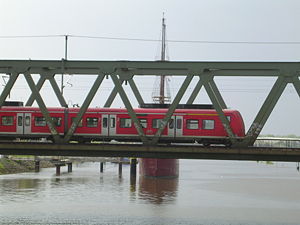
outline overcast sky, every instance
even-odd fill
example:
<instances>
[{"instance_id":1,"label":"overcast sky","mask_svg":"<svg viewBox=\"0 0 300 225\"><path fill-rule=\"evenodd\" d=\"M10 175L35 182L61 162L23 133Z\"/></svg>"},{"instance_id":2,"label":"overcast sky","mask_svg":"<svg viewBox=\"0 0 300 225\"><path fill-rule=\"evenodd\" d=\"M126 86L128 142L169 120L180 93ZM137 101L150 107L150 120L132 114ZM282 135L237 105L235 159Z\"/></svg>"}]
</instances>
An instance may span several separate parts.
<instances>
[{"instance_id":1,"label":"overcast sky","mask_svg":"<svg viewBox=\"0 0 300 225\"><path fill-rule=\"evenodd\" d=\"M82 1L72 0L0 0L0 37L9 36L62 35L57 37L29 38L0 38L0 60L7 59L54 59L59 60L64 57L64 35L91 36L149 39L159 40L161 31L161 19L164 11L166 19L168 40L184 40L238 42L300 42L300 36L299 24L300 18L300 0L212 0L208 1L200 0L154 0L148 1L144 0L88 0ZM168 42L168 54L171 61L300 61L300 44L252 44L180 43ZM159 56L159 43L147 41L125 41L70 37L68 45L68 60L157 60ZM274 82L272 78L223 78L216 80L228 106L241 112L245 120L247 129L250 125ZM300 120L299 116L300 104L299 98L293 87L289 85L284 93L266 125L263 134L295 134L300 136ZM81 103L93 79L83 79L73 76L66 76L65 97L69 103ZM137 83L141 90L146 102L150 102L154 82L153 78L147 77L142 80L137 78ZM92 106L103 106L104 97L108 95L112 85L110 80L105 80L100 91L93 101ZM21 78L11 94L11 99L26 101L27 86ZM48 85L41 91L47 103L50 107L58 104ZM171 77L171 92L174 97L183 77ZM210 103L204 91L196 98L196 103ZM122 104L118 98L112 106L121 108ZM190 92L196 81L196 78L188 91ZM0 78L1 86L6 83ZM136 101L132 100L135 107ZM57 77L58 83L61 77Z\"/></svg>"}]
</instances>

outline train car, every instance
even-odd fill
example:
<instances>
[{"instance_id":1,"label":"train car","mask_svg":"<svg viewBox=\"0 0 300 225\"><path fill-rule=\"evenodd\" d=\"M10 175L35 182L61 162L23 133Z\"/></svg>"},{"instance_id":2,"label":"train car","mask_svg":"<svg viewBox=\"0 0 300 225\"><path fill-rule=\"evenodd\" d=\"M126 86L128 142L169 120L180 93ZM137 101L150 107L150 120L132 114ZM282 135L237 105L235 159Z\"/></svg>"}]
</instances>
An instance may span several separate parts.
<instances>
[{"instance_id":1,"label":"train car","mask_svg":"<svg viewBox=\"0 0 300 225\"><path fill-rule=\"evenodd\" d=\"M212 109L176 109L170 120L163 131L160 140L162 142L197 142L205 145L214 144L229 144L229 138L216 111ZM126 109L100 108L89 108L84 115L73 135L72 140L85 141L95 140L106 141L114 140L121 141L140 141L137 131ZM51 138L50 131L42 114L39 108L33 107L15 107L5 106L0 109L0 136L2 139L23 138L31 139L38 138ZM135 112L140 122L144 132L148 136L154 136L157 131L163 124L163 119L168 109L137 108ZM58 132L62 136L66 133L79 112L80 108L48 108L49 113L52 118ZM245 130L243 120L239 112L235 110L224 110L224 114L228 118L232 130L236 137L245 137Z\"/></svg>"}]
</instances>

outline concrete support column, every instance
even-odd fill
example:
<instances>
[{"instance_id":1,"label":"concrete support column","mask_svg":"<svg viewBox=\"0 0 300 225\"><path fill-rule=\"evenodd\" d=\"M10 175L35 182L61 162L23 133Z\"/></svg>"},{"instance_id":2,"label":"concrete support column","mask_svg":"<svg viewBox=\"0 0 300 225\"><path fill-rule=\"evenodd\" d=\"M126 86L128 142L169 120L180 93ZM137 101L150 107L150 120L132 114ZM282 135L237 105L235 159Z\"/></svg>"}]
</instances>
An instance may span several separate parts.
<instances>
[{"instance_id":1,"label":"concrete support column","mask_svg":"<svg viewBox=\"0 0 300 225\"><path fill-rule=\"evenodd\" d=\"M40 162L41 161L37 160L35 162L35 172L40 172Z\"/></svg>"},{"instance_id":2,"label":"concrete support column","mask_svg":"<svg viewBox=\"0 0 300 225\"><path fill-rule=\"evenodd\" d=\"M56 175L59 176L60 176L61 170L61 165L56 165Z\"/></svg>"},{"instance_id":3,"label":"concrete support column","mask_svg":"<svg viewBox=\"0 0 300 225\"><path fill-rule=\"evenodd\" d=\"M137 159L136 158L132 158L130 161L130 176L135 177L136 177L136 173L137 169L136 171Z\"/></svg>"},{"instance_id":4,"label":"concrete support column","mask_svg":"<svg viewBox=\"0 0 300 225\"><path fill-rule=\"evenodd\" d=\"M104 162L100 162L100 172L103 173L104 169Z\"/></svg>"},{"instance_id":5,"label":"concrete support column","mask_svg":"<svg viewBox=\"0 0 300 225\"><path fill-rule=\"evenodd\" d=\"M72 172L72 163L67 163L68 168L68 172Z\"/></svg>"},{"instance_id":6,"label":"concrete support column","mask_svg":"<svg viewBox=\"0 0 300 225\"><path fill-rule=\"evenodd\" d=\"M122 176L122 162L123 158L120 158L119 161L119 171L118 169L119 173L119 176Z\"/></svg>"}]
</instances>

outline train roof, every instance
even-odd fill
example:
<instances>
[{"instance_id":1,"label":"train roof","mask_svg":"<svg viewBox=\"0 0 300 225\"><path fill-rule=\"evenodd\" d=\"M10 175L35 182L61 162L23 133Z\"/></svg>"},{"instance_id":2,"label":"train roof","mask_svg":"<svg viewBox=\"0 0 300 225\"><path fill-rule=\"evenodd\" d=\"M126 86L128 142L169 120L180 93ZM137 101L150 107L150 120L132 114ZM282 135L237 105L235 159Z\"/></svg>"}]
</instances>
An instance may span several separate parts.
<instances>
[{"instance_id":1,"label":"train roof","mask_svg":"<svg viewBox=\"0 0 300 225\"><path fill-rule=\"evenodd\" d=\"M29 106L22 107L8 106L5 106L1 107L0 111L11 111L38 112L42 111L37 107L27 107ZM134 109L136 113L144 114L149 113L167 113L168 109L166 108L136 108ZM116 112L127 112L127 108L89 108L88 107L87 112L100 112L98 113L105 112L111 113ZM198 112L205 113L209 113L216 112L216 110L212 109L177 109L176 108L175 113L200 113ZM51 112L55 111L56 112L62 112L67 108L59 107L47 107L48 111ZM69 113L70 112L79 112L80 108L75 107L77 108L68 108ZM226 109L222 111L228 113L232 113L237 112L237 110L227 109Z\"/></svg>"}]
</instances>

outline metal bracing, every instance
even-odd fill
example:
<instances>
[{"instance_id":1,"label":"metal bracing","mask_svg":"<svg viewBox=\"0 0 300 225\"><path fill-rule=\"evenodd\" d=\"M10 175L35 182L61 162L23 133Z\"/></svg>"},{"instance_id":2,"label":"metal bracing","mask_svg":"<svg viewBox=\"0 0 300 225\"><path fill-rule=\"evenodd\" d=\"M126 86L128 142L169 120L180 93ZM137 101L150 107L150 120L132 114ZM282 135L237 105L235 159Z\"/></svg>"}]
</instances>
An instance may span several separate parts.
<instances>
[{"instance_id":1,"label":"metal bracing","mask_svg":"<svg viewBox=\"0 0 300 225\"><path fill-rule=\"evenodd\" d=\"M62 90L60 90L58 86L56 80L55 82L54 76L52 76L47 79L49 80L52 87L60 103L60 104L62 107L66 107L67 108L68 106L64 98L62 92L63 94Z\"/></svg>"},{"instance_id":2,"label":"metal bracing","mask_svg":"<svg viewBox=\"0 0 300 225\"><path fill-rule=\"evenodd\" d=\"M67 108L68 106L66 102L58 85L54 78L55 74L50 73L49 75L49 72L44 72L41 76L36 85L36 88L39 92L47 79L48 79L53 90L61 106ZM28 106L32 106L32 103L33 105L35 99L33 93L32 93L29 98L25 105Z\"/></svg>"},{"instance_id":3,"label":"metal bracing","mask_svg":"<svg viewBox=\"0 0 300 225\"><path fill-rule=\"evenodd\" d=\"M152 138L151 143L152 145L157 143L162 133L171 117L179 103L187 89L189 85L193 78L193 75L187 75L185 79L172 103L167 112L165 116L162 121L162 124L155 134L153 140Z\"/></svg>"},{"instance_id":4,"label":"metal bracing","mask_svg":"<svg viewBox=\"0 0 300 225\"><path fill-rule=\"evenodd\" d=\"M293 76L293 82L292 82L300 98L300 82L299 78L295 76L294 78Z\"/></svg>"},{"instance_id":5,"label":"metal bracing","mask_svg":"<svg viewBox=\"0 0 300 225\"><path fill-rule=\"evenodd\" d=\"M140 105L144 104L144 101L133 79L133 78L128 81L135 96L139 104Z\"/></svg>"},{"instance_id":6,"label":"metal bracing","mask_svg":"<svg viewBox=\"0 0 300 225\"><path fill-rule=\"evenodd\" d=\"M51 118L48 110L38 90L37 89L32 77L30 73L29 72L25 72L24 75L27 82L33 94L34 95L38 105L44 117L49 128L55 143L61 143L61 139L58 132L57 131L52 119Z\"/></svg>"},{"instance_id":7,"label":"metal bracing","mask_svg":"<svg viewBox=\"0 0 300 225\"><path fill-rule=\"evenodd\" d=\"M103 73L102 75L98 75L93 85L83 103L75 119L72 123L71 126L68 130L64 138L64 143L68 143L69 141L76 129L83 116L87 110L90 104L98 90L105 76Z\"/></svg>"},{"instance_id":8,"label":"metal bracing","mask_svg":"<svg viewBox=\"0 0 300 225\"><path fill-rule=\"evenodd\" d=\"M144 102L136 84L133 79L134 76L163 75L184 76L185 80L163 120L165 126L185 92L193 77L197 75L200 79L194 89L187 102L188 104L192 104L197 96L202 86L204 86L231 140L235 141L237 140L232 133L228 120L222 111L227 107L213 79L215 76L245 76L268 77L277 77L277 80L248 131L245 139L238 144L245 146L252 145L269 117L278 100L288 83L292 83L300 98L300 83L299 78L300 66L300 62L173 62L167 61L163 62L159 61L154 62L146 61L65 61L19 60L0 60L0 73L8 74L10 78L3 90L0 97L0 105L1 107L8 96L20 74L24 75L32 93L26 104L28 106L32 105L35 99L40 108L50 129L53 138L56 143L67 143L70 139L76 128L80 119L85 112L96 93L105 75L110 75L114 83L114 87L111 94L104 105L104 107L110 107L118 92L144 144L155 144L159 139L164 128L160 128L152 139L145 135L139 121L127 96L122 86L124 82L128 82L139 104ZM98 76L95 82L83 104L74 122L66 133L63 138L59 136L43 100L39 92L46 80L49 80L61 106L67 107L66 101L60 91L54 77L63 73L83 76L88 75L96 75ZM32 74L40 74L40 80L35 84L32 78Z\"/></svg>"},{"instance_id":9,"label":"metal bracing","mask_svg":"<svg viewBox=\"0 0 300 225\"><path fill-rule=\"evenodd\" d=\"M217 87L213 81L213 76L209 73L211 72L206 72L199 78L203 80L203 84L212 103L214 107L217 112L220 119L224 127L224 128L229 136L231 143L235 143L234 135L231 129L230 124L228 120L223 111L224 107L226 107L226 105L220 93L217 88Z\"/></svg>"},{"instance_id":10,"label":"metal bracing","mask_svg":"<svg viewBox=\"0 0 300 225\"><path fill-rule=\"evenodd\" d=\"M104 105L105 108L110 107L111 107L112 104L118 93L116 85L111 92L105 104ZM121 86L124 82L124 79L120 78L120 80Z\"/></svg>"},{"instance_id":11,"label":"metal bracing","mask_svg":"<svg viewBox=\"0 0 300 225\"><path fill-rule=\"evenodd\" d=\"M48 77L41 76L36 85L37 92L38 91L40 91L45 82L47 78ZM25 105L28 106L32 106L35 100L33 92L28 99Z\"/></svg>"},{"instance_id":12,"label":"metal bracing","mask_svg":"<svg viewBox=\"0 0 300 225\"><path fill-rule=\"evenodd\" d=\"M0 99L0 107L1 107L9 94L19 75L19 73L14 71L14 72L11 73L10 76L8 83L5 85L4 89L1 94Z\"/></svg>"},{"instance_id":13,"label":"metal bracing","mask_svg":"<svg viewBox=\"0 0 300 225\"><path fill-rule=\"evenodd\" d=\"M187 104L193 104L203 85L203 83L201 78L199 75L199 80L196 85L189 98L187 101Z\"/></svg>"},{"instance_id":14,"label":"metal bracing","mask_svg":"<svg viewBox=\"0 0 300 225\"><path fill-rule=\"evenodd\" d=\"M148 143L148 140L144 133L141 125L139 121L127 96L122 86L121 81L115 74L111 74L111 77L114 83L115 87L121 98L131 118L138 133L141 139L144 144Z\"/></svg>"},{"instance_id":15,"label":"metal bracing","mask_svg":"<svg viewBox=\"0 0 300 225\"><path fill-rule=\"evenodd\" d=\"M278 77L270 92L262 106L259 111L255 119L249 129L246 135L246 137L243 144L247 146L251 145L252 146L260 133L270 115L279 99L283 92L287 84L286 78L284 77Z\"/></svg>"}]
</instances>

